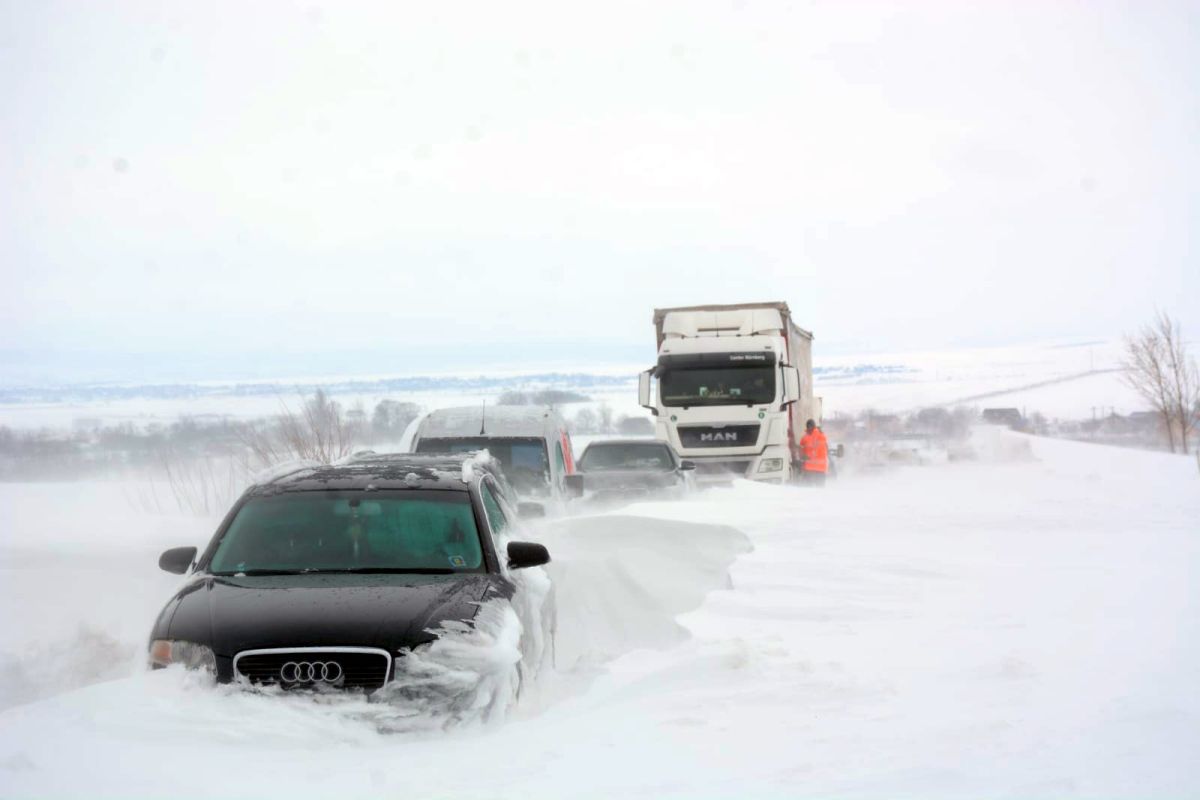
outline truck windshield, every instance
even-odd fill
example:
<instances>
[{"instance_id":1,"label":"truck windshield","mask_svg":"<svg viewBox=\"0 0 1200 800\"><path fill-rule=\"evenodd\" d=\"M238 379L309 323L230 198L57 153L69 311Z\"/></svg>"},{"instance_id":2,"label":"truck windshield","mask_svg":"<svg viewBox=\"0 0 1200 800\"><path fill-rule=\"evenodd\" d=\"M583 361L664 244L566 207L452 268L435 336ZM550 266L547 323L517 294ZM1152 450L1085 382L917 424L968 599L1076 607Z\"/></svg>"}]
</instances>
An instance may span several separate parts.
<instances>
[{"instance_id":1,"label":"truck windshield","mask_svg":"<svg viewBox=\"0 0 1200 800\"><path fill-rule=\"evenodd\" d=\"M550 477L545 441L540 438L483 437L454 437L420 438L416 448L417 453L462 453L485 449L500 462L505 476L515 489L521 493L533 492L548 485Z\"/></svg>"},{"instance_id":2,"label":"truck windshield","mask_svg":"<svg viewBox=\"0 0 1200 800\"><path fill-rule=\"evenodd\" d=\"M737 367L674 369L667 370L660 377L660 388L663 405L672 407L764 404L772 402L775 397L775 371L773 367L757 366L753 367Z\"/></svg>"},{"instance_id":3,"label":"truck windshield","mask_svg":"<svg viewBox=\"0 0 1200 800\"><path fill-rule=\"evenodd\" d=\"M409 490L401 491L318 491L285 493L274 496L253 498L243 505L219 543L209 566L214 574L328 572L476 572L482 569L482 550L469 493L455 491Z\"/></svg>"}]
</instances>

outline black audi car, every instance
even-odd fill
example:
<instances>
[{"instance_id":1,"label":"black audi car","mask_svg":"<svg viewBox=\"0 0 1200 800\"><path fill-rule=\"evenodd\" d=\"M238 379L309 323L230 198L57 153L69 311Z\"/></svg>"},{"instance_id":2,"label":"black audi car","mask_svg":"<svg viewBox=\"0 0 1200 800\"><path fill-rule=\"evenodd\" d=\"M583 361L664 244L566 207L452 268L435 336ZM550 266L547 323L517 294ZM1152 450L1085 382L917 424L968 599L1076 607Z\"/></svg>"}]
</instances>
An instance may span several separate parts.
<instances>
[{"instance_id":1,"label":"black audi car","mask_svg":"<svg viewBox=\"0 0 1200 800\"><path fill-rule=\"evenodd\" d=\"M237 501L202 554L194 546L168 550L159 558L162 569L191 577L159 614L150 640L150 664L156 668L176 664L213 671L218 681L277 685L286 689L318 686L373 691L392 679L396 660L437 636L431 631L446 622L471 623L484 600L512 597L519 588L510 571L548 563L547 549L536 543L508 541L515 516L506 485L494 462L470 456L379 456L371 454L341 465L303 468L254 485Z\"/></svg>"}]
</instances>

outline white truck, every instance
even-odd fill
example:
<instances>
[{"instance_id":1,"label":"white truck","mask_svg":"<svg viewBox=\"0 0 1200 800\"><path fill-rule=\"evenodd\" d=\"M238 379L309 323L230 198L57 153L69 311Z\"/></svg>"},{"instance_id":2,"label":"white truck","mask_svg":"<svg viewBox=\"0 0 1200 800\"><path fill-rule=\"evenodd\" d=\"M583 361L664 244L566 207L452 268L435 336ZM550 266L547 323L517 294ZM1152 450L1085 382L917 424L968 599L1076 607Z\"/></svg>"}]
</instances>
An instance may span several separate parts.
<instances>
[{"instance_id":1,"label":"white truck","mask_svg":"<svg viewBox=\"0 0 1200 800\"><path fill-rule=\"evenodd\" d=\"M638 401L656 417L656 437L672 445L682 458L695 464L698 481L720 481L738 477L780 483L788 481L798 467L799 441L808 418L820 423L821 401L813 395L812 334L794 324L786 302L739 304L656 309L654 315L658 352L657 365L640 375Z\"/></svg>"}]
</instances>

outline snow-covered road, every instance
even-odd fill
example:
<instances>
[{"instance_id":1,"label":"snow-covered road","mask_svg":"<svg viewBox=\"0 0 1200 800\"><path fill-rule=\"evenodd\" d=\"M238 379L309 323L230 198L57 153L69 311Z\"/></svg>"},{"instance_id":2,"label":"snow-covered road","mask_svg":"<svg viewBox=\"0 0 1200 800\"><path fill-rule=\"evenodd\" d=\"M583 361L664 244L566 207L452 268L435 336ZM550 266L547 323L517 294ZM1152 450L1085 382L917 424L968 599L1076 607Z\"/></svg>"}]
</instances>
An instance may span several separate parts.
<instances>
[{"instance_id":1,"label":"snow-covered road","mask_svg":"<svg viewBox=\"0 0 1200 800\"><path fill-rule=\"evenodd\" d=\"M1189 458L1035 439L1029 459L1015 435L992 433L981 442L982 461L845 478L820 491L741 484L686 503L640 504L603 517L548 524L542 534L553 552L563 614L560 671L543 679L504 724L433 734L379 734L365 706L202 688L175 672L136 675L17 704L0 714L0 796L741 797L854 796L1184 797L1200 792L1200 591L1200 476ZM37 679L47 660L87 665L107 652L74 631L82 619L113 653L133 652L171 583L154 572L153 552L211 527L114 510L99 523L82 516L86 503L53 503L65 488L0 486L0 610L6 635L0 667L10 684L9 706L112 672L47 667L54 679ZM98 524L116 544L100 549L79 533ZM92 591L107 584L109 597L80 609ZM54 532L31 531L49 518Z\"/></svg>"}]
</instances>

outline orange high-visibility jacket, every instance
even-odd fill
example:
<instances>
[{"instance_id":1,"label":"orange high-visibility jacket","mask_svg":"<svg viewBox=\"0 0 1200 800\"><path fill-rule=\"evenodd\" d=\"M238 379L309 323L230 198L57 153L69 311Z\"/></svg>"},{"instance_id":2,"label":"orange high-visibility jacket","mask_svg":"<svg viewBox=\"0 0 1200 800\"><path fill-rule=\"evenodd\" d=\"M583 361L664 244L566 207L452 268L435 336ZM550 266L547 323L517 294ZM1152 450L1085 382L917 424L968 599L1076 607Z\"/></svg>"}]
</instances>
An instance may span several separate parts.
<instances>
[{"instance_id":1,"label":"orange high-visibility jacket","mask_svg":"<svg viewBox=\"0 0 1200 800\"><path fill-rule=\"evenodd\" d=\"M803 466L804 471L826 472L828 464L828 450L826 438L820 428L814 428L813 433L807 433L800 439L800 447L805 459Z\"/></svg>"}]
</instances>

